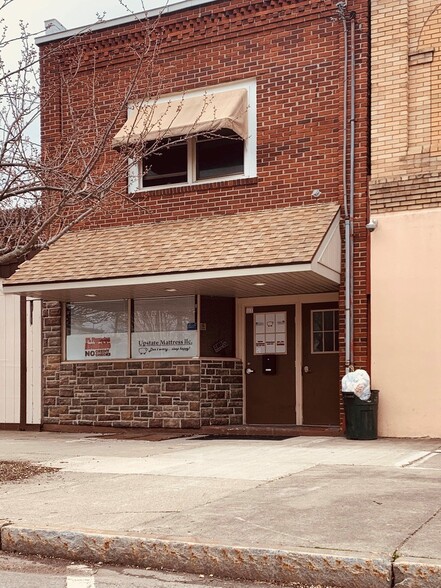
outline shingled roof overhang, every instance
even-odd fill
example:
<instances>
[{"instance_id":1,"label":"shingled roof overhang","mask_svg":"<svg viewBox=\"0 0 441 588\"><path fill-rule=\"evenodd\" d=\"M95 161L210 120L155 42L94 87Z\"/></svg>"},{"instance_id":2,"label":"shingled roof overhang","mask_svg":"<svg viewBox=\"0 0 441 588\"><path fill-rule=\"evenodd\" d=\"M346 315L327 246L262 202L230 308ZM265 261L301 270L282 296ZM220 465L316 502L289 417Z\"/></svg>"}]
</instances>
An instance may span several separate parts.
<instances>
[{"instance_id":1,"label":"shingled roof overhang","mask_svg":"<svg viewBox=\"0 0 441 588\"><path fill-rule=\"evenodd\" d=\"M337 291L340 280L340 266L341 246L339 226L339 206L335 203L328 203L177 221L69 232L48 249L22 264L15 274L3 284L5 292L31 296L48 300L73 301L87 300L91 294L97 299L112 299L171 295L169 289L174 289L173 295L198 294L243 297L251 296L314 293Z\"/></svg>"}]
</instances>

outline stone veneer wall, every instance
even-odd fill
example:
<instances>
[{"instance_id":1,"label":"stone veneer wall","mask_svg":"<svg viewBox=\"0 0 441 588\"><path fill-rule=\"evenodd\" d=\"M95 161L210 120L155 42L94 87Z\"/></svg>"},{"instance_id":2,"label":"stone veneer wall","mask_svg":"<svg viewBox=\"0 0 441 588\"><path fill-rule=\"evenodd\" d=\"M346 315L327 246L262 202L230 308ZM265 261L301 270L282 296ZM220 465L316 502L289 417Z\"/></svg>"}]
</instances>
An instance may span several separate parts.
<instances>
[{"instance_id":1,"label":"stone veneer wall","mask_svg":"<svg viewBox=\"0 0 441 588\"><path fill-rule=\"evenodd\" d=\"M61 309L58 303L44 303L43 312L43 424L57 425L168 428L198 428L205 425L224 425L241 424L243 420L243 405L242 362L222 359L136 360L96 362L62 362L61 343Z\"/></svg>"},{"instance_id":2,"label":"stone veneer wall","mask_svg":"<svg viewBox=\"0 0 441 588\"><path fill-rule=\"evenodd\" d=\"M201 394L201 426L220 425L239 425L243 423L243 365L241 361L214 360L202 359L201 364L200 388Z\"/></svg>"}]
</instances>

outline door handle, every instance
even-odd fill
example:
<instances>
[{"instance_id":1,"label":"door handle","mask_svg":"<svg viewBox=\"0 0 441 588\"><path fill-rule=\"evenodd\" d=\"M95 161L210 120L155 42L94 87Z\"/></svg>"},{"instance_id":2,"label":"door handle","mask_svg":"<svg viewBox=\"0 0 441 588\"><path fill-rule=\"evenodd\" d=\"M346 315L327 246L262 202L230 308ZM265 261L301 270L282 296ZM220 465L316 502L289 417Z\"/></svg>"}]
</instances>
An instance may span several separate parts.
<instances>
[{"instance_id":1,"label":"door handle","mask_svg":"<svg viewBox=\"0 0 441 588\"><path fill-rule=\"evenodd\" d=\"M305 374L311 373L311 371L309 367L310 366L305 365L303 368L304 375Z\"/></svg>"},{"instance_id":2,"label":"door handle","mask_svg":"<svg viewBox=\"0 0 441 588\"><path fill-rule=\"evenodd\" d=\"M249 375L255 372L254 371L253 369L248 367L245 371L247 375Z\"/></svg>"}]
</instances>

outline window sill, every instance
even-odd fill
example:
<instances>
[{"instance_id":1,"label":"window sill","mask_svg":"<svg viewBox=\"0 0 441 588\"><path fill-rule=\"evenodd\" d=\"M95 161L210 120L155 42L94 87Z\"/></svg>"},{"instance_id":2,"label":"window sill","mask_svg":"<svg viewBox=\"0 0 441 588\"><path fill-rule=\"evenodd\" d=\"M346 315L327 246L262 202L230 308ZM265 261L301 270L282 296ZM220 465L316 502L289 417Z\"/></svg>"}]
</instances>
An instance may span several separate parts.
<instances>
[{"instance_id":1,"label":"window sill","mask_svg":"<svg viewBox=\"0 0 441 588\"><path fill-rule=\"evenodd\" d=\"M157 196L177 194L216 190L219 189L226 189L240 186L255 185L259 182L257 177L248 177L243 178L220 180L210 182L198 183L175 186L167 186L155 188L141 189L136 191L131 194L131 197L142 198L151 195Z\"/></svg>"}]
</instances>

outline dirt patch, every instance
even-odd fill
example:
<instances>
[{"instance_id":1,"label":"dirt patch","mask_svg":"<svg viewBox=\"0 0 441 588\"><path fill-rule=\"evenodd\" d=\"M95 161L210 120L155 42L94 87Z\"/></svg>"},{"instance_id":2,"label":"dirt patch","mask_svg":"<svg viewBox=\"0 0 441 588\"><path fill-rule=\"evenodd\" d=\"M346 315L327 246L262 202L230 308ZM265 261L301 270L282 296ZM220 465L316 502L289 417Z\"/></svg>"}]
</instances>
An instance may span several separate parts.
<instances>
[{"instance_id":1,"label":"dirt patch","mask_svg":"<svg viewBox=\"0 0 441 588\"><path fill-rule=\"evenodd\" d=\"M20 481L45 473L51 473L59 470L58 469L34 464L28 461L0 461L0 483Z\"/></svg>"}]
</instances>

